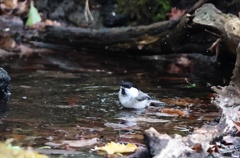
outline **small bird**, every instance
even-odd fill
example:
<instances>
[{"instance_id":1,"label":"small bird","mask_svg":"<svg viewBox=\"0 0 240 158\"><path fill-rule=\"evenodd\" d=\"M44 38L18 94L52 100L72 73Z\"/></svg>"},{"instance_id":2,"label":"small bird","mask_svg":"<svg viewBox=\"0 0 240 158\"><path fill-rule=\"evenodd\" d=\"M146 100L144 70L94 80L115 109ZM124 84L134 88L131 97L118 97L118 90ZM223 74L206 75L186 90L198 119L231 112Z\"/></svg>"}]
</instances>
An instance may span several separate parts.
<instances>
[{"instance_id":1,"label":"small bird","mask_svg":"<svg viewBox=\"0 0 240 158\"><path fill-rule=\"evenodd\" d=\"M139 109L148 107L151 104L155 104L164 105L166 104L160 101L155 100L151 100L150 96L147 94L141 91L134 87L132 83L130 82L123 82L120 88L120 90L118 94L119 100L122 106L127 107L125 108L130 108Z\"/></svg>"}]
</instances>

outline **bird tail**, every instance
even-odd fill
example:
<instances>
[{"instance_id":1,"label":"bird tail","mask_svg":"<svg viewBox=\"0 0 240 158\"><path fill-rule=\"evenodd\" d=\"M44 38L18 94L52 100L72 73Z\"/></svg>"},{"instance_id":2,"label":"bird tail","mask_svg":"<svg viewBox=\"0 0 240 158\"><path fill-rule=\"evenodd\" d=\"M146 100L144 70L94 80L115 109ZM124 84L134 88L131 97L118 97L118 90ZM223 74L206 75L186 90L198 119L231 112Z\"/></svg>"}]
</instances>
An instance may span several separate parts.
<instances>
[{"instance_id":1,"label":"bird tail","mask_svg":"<svg viewBox=\"0 0 240 158\"><path fill-rule=\"evenodd\" d=\"M150 100L150 105L153 106L165 106L166 104L166 103L156 100Z\"/></svg>"}]
</instances>

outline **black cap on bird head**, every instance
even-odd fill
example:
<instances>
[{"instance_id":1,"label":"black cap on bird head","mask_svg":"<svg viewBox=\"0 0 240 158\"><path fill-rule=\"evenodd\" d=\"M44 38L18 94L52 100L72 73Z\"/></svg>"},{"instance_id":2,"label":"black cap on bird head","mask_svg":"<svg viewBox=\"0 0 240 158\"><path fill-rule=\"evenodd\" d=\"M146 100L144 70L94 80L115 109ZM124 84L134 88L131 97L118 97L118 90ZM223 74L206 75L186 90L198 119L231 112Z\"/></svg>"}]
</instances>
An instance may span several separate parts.
<instances>
[{"instance_id":1,"label":"black cap on bird head","mask_svg":"<svg viewBox=\"0 0 240 158\"><path fill-rule=\"evenodd\" d=\"M129 88L134 87L133 84L134 83L129 82L125 82L123 81L121 86L125 88Z\"/></svg>"}]
</instances>

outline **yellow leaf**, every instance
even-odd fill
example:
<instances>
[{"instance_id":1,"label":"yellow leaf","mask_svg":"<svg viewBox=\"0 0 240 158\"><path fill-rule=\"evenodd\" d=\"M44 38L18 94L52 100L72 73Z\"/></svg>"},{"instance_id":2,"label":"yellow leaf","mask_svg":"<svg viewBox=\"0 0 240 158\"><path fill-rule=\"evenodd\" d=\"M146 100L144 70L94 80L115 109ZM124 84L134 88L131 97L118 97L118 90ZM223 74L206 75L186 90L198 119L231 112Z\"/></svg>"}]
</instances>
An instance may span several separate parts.
<instances>
[{"instance_id":1,"label":"yellow leaf","mask_svg":"<svg viewBox=\"0 0 240 158\"><path fill-rule=\"evenodd\" d=\"M107 143L105 146L101 147L97 147L96 145L94 150L98 150L105 151L109 154L120 153L127 153L134 152L137 148L137 146L135 144L129 143L126 145L118 143L113 142L109 142L111 143Z\"/></svg>"},{"instance_id":2,"label":"yellow leaf","mask_svg":"<svg viewBox=\"0 0 240 158\"><path fill-rule=\"evenodd\" d=\"M5 143L0 142L0 158L48 158L48 156L40 154L39 154L31 149L24 150L17 146L13 146L7 142Z\"/></svg>"}]
</instances>

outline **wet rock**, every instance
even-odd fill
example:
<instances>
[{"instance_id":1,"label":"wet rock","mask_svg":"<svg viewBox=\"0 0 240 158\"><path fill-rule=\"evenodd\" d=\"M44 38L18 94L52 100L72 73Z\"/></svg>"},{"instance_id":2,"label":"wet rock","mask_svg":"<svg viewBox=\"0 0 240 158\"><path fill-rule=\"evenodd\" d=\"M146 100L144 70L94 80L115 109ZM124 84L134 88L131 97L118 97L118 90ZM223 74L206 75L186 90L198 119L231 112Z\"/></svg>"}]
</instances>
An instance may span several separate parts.
<instances>
[{"instance_id":1,"label":"wet rock","mask_svg":"<svg viewBox=\"0 0 240 158\"><path fill-rule=\"evenodd\" d=\"M149 151L148 152L147 148L142 147L138 147L137 151L133 154L128 156L127 158L151 158Z\"/></svg>"},{"instance_id":2,"label":"wet rock","mask_svg":"<svg viewBox=\"0 0 240 158\"><path fill-rule=\"evenodd\" d=\"M2 113L6 111L7 109L7 103L10 98L11 92L10 94L9 82L11 79L7 72L2 68L0 68L0 113Z\"/></svg>"},{"instance_id":3,"label":"wet rock","mask_svg":"<svg viewBox=\"0 0 240 158\"><path fill-rule=\"evenodd\" d=\"M216 157L220 157L219 153L214 151L211 152L211 153L207 150L211 149L210 142L213 138L213 137L216 133L216 128L213 126L205 126L201 128L194 131L193 134L187 136L186 138L176 134L174 137L172 137L166 134L161 134L159 133L153 128L152 127L146 130L145 129L144 137L144 141L147 147L150 157L159 158L171 158L175 157L180 158L199 158Z\"/></svg>"},{"instance_id":4,"label":"wet rock","mask_svg":"<svg viewBox=\"0 0 240 158\"><path fill-rule=\"evenodd\" d=\"M182 141L182 137L179 135L175 135L175 137L173 138L166 134L161 134L157 132L154 128L151 128L145 131L144 140L149 151L151 156L154 157L156 156L157 157L180 157L183 153L191 151L191 149L185 145Z\"/></svg>"}]
</instances>

